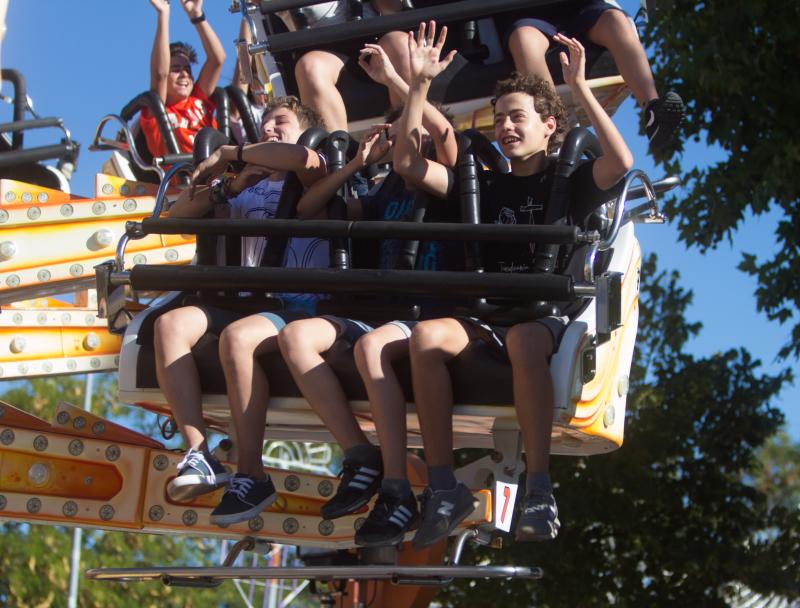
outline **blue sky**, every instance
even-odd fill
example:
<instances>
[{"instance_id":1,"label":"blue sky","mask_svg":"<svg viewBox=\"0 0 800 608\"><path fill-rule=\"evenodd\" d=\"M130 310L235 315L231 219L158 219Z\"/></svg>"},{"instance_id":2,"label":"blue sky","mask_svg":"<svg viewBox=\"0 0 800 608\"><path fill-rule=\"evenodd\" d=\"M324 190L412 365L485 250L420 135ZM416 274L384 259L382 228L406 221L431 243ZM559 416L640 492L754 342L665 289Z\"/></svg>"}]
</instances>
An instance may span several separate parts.
<instances>
[{"instance_id":1,"label":"blue sky","mask_svg":"<svg viewBox=\"0 0 800 608\"><path fill-rule=\"evenodd\" d=\"M8 31L2 50L2 65L22 71L37 111L43 116L60 116L83 147L72 185L74 193L91 197L94 175L108 156L104 154L87 151L100 117L118 112L125 103L149 86L149 57L155 25L155 14L147 0L82 0L73 3L60 0L11 0L7 18ZM763 371L774 372L786 366L798 367L796 363L775 362L775 355L788 336L788 328L771 322L756 310L754 295L756 281L735 269L742 252L756 252L762 257L771 255L775 240L772 233L780 215L774 213L747 219L733 240L704 255L678 242L677 231L671 226L642 226L638 232L643 251L657 253L662 266L680 270L684 286L694 291L694 302L688 313L691 320L703 322L703 332L689 344L691 352L701 357L742 345L763 362ZM238 37L239 16L228 13L228 0L206 0L204 9L229 54L220 84L227 84L232 76L234 64L233 40ZM646 153L646 140L638 134L638 111L628 99L614 118L635 156L636 164L656 179L662 177ZM800 438L800 387L786 388L777 403L786 411L788 429L795 439ZM173 1L171 39L185 40L200 48L197 36L177 1ZM685 153L688 162L709 163L720 157L721 152L693 143ZM53 143L55 131L27 137L31 145ZM621 2L628 11L638 10L639 2L628 0ZM10 108L0 109L3 121L10 120ZM690 91L679 91L686 99Z\"/></svg>"}]
</instances>

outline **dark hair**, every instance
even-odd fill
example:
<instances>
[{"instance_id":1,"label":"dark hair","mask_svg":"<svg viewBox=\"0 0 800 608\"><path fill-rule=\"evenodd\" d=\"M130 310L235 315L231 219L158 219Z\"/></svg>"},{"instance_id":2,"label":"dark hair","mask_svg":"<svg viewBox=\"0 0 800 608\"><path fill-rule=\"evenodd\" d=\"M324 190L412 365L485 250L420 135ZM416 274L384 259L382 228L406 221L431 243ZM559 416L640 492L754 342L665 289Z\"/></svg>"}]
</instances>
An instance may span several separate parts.
<instances>
[{"instance_id":1,"label":"dark hair","mask_svg":"<svg viewBox=\"0 0 800 608\"><path fill-rule=\"evenodd\" d=\"M509 79L498 81L496 85L492 105L494 106L500 97L514 93L522 93L532 97L535 111L544 119L553 116L556 121L556 129L549 139L548 144L548 153L552 152L560 143L566 130L567 118L567 113L562 101L551 84L538 76L524 75L514 72Z\"/></svg>"},{"instance_id":2,"label":"dark hair","mask_svg":"<svg viewBox=\"0 0 800 608\"><path fill-rule=\"evenodd\" d=\"M174 42L169 45L170 57L179 54L186 57L190 64L196 64L198 60L197 53L193 47L189 44L184 42Z\"/></svg>"},{"instance_id":3,"label":"dark hair","mask_svg":"<svg viewBox=\"0 0 800 608\"><path fill-rule=\"evenodd\" d=\"M404 108L404 104L400 104L400 105L392 107L387 111L384 117L385 122L392 123L399 119L403 112ZM454 118L448 107L434 101L430 101L431 105L442 114L452 126Z\"/></svg>"},{"instance_id":4,"label":"dark hair","mask_svg":"<svg viewBox=\"0 0 800 608\"><path fill-rule=\"evenodd\" d=\"M270 99L266 106L262 119L262 123L268 114L278 108L286 108L295 113L301 126L305 129L313 127L326 128L322 117L313 109L301 103L299 99L295 96L283 96Z\"/></svg>"}]
</instances>

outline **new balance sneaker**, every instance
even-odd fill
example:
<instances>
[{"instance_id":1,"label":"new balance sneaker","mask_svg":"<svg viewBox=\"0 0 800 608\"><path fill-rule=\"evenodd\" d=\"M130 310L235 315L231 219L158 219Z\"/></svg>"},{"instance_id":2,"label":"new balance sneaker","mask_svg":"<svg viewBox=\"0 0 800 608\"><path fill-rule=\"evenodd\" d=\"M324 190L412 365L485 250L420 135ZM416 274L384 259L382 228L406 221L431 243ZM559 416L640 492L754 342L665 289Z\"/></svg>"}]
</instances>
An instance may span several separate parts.
<instances>
[{"instance_id":1,"label":"new balance sneaker","mask_svg":"<svg viewBox=\"0 0 800 608\"><path fill-rule=\"evenodd\" d=\"M278 496L272 481L268 476L265 480L259 481L245 474L236 474L230 481L220 503L212 512L210 518L211 523L221 526L225 526L249 520L255 517L274 503Z\"/></svg>"},{"instance_id":2,"label":"new balance sneaker","mask_svg":"<svg viewBox=\"0 0 800 608\"><path fill-rule=\"evenodd\" d=\"M552 540L557 536L560 526L560 522L558 518L558 511L555 499L551 492L534 492L524 498L521 515L517 524L516 541L541 541Z\"/></svg>"},{"instance_id":3,"label":"new balance sneaker","mask_svg":"<svg viewBox=\"0 0 800 608\"><path fill-rule=\"evenodd\" d=\"M230 471L211 455L207 455L199 450L189 449L177 466L178 475L167 484L167 494L174 501L186 501L202 494L210 492L228 483L231 476Z\"/></svg>"},{"instance_id":4,"label":"new balance sneaker","mask_svg":"<svg viewBox=\"0 0 800 608\"><path fill-rule=\"evenodd\" d=\"M662 149L670 142L682 119L685 111L683 101L677 93L670 91L664 97L652 100L647 104L644 111L645 131L652 148L656 150Z\"/></svg>"},{"instance_id":5,"label":"new balance sneaker","mask_svg":"<svg viewBox=\"0 0 800 608\"><path fill-rule=\"evenodd\" d=\"M396 497L380 492L374 506L368 517L355 534L355 543L361 546L372 547L397 544L403 540L405 533L414 527L418 520L419 514L416 498L410 493L404 497Z\"/></svg>"},{"instance_id":6,"label":"new balance sneaker","mask_svg":"<svg viewBox=\"0 0 800 608\"><path fill-rule=\"evenodd\" d=\"M433 491L430 487L425 489L421 499L421 520L419 528L413 540L413 544L416 549L422 549L448 537L460 522L473 512L478 503L468 488L462 483L458 483L454 489Z\"/></svg>"},{"instance_id":7,"label":"new balance sneaker","mask_svg":"<svg viewBox=\"0 0 800 608\"><path fill-rule=\"evenodd\" d=\"M352 460L345 460L340 475L341 479L336 493L321 509L321 516L326 519L333 519L347 515L356 511L368 503L377 492L380 486L383 476L382 469L368 466Z\"/></svg>"}]
</instances>

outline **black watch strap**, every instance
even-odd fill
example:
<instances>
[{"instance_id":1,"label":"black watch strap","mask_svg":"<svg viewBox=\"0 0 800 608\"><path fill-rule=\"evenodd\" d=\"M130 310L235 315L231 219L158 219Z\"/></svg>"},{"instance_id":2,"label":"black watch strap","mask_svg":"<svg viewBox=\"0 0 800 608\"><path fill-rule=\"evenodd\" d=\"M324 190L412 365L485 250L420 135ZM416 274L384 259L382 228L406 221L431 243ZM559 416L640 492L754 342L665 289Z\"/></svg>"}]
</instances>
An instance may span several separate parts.
<instances>
[{"instance_id":1,"label":"black watch strap","mask_svg":"<svg viewBox=\"0 0 800 608\"><path fill-rule=\"evenodd\" d=\"M199 15L201 16L195 17L190 19L191 23L196 25L205 21L206 21L206 16L204 12Z\"/></svg>"}]
</instances>

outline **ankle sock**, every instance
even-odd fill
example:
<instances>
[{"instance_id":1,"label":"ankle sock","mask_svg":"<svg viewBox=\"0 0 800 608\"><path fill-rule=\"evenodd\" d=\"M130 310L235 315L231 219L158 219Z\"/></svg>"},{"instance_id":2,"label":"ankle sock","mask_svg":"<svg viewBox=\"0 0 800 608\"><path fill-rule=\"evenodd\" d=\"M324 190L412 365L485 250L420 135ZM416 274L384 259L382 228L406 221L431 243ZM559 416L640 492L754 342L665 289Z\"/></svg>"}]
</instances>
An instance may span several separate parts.
<instances>
[{"instance_id":1,"label":"ankle sock","mask_svg":"<svg viewBox=\"0 0 800 608\"><path fill-rule=\"evenodd\" d=\"M396 498L401 498L405 497L411 493L411 486L408 479L394 479L384 478L381 483L380 492Z\"/></svg>"},{"instance_id":2,"label":"ankle sock","mask_svg":"<svg viewBox=\"0 0 800 608\"><path fill-rule=\"evenodd\" d=\"M380 449L370 443L357 445L343 451L346 460L353 460L361 464L378 469L382 469L382 461Z\"/></svg>"},{"instance_id":3,"label":"ankle sock","mask_svg":"<svg viewBox=\"0 0 800 608\"><path fill-rule=\"evenodd\" d=\"M429 485L434 491L439 490L449 490L455 488L457 481L454 475L454 470L452 465L441 465L437 466L428 467L428 481Z\"/></svg>"}]
</instances>

